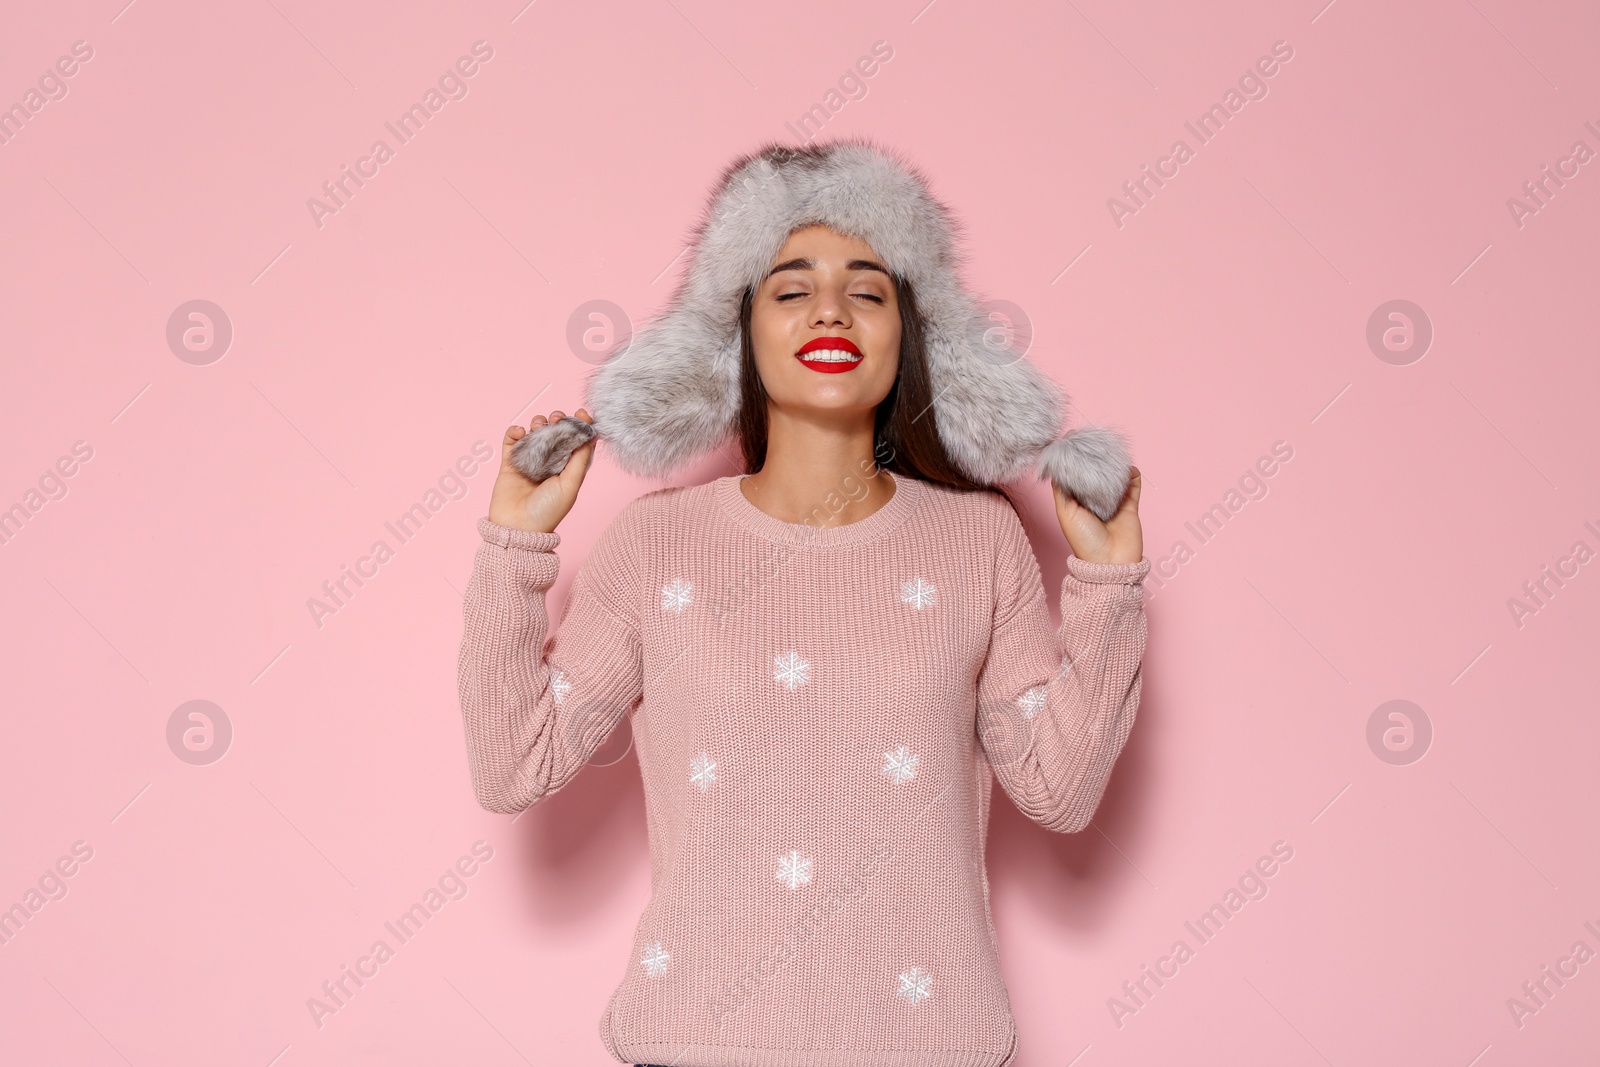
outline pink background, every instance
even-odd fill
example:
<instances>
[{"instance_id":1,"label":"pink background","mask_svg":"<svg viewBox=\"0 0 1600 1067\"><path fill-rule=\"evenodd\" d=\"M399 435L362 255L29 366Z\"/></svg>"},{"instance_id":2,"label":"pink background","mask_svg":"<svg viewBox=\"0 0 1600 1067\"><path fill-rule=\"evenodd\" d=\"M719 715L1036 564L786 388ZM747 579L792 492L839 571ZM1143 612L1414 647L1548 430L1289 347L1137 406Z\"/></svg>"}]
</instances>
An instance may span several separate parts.
<instances>
[{"instance_id":1,"label":"pink background","mask_svg":"<svg viewBox=\"0 0 1600 1067\"><path fill-rule=\"evenodd\" d=\"M708 187L726 161L790 131L879 40L893 53L820 130L873 135L918 162L966 224L972 286L1025 310L1037 360L1071 391L1082 418L1123 428L1144 471L1150 639L1140 720L1092 829L1069 838L1030 825L997 792L990 857L996 919L1022 1039L1018 1064L1576 1064L1600 1042L1600 962L1589 962L1519 1027L1506 1002L1581 941L1600 952L1594 709L1600 534L1594 322L1600 161L1591 161L1520 225L1506 202L1582 142L1600 151L1599 13L1577 2L1070 4L809 5L480 3L332 8L299 0L231 5L10 4L0 68L0 106L19 101L81 39L94 53L1 149L1 507L40 505L0 548L5 645L0 907L23 901L77 841L93 852L0 950L0 1062L77 1064L609 1064L595 1025L622 970L649 879L641 791L626 733L562 795L514 820L478 809L469 782L454 680L463 589L493 473L477 470L404 545L385 528L509 421L579 404L588 363L565 340L576 308L603 298L641 322L666 299ZM307 1004L480 839L494 857L336 1013L315 1023ZM1106 202L1156 160L1278 40L1294 51L1254 99L1119 227ZM1156 960L1278 840L1294 858L1120 1027L1107 1002ZM602 449L564 534L556 607L599 528L650 484L621 474ZM1434 732L1423 759L1394 766L1368 745L1367 720L1390 699L1420 706ZM194 766L168 746L168 720L191 699L220 706L234 732L221 760ZM1395 298L1421 306L1435 333L1423 357L1383 361L1365 339L1373 310ZM233 325L231 347L187 363L167 344L167 320L190 299L214 301ZM383 129L481 39L494 53L409 144ZM382 136L396 154L320 228L306 204ZM306 602L382 538L395 555L320 627ZM1036 546L1054 601L1066 551L1043 484L1024 482ZM1586 561L1519 623L1509 604L1582 541ZM677 480L697 483L734 469L715 454ZM1293 452L1266 480L1248 477L1279 441ZM1217 504L1230 516L1206 541L1189 526Z\"/></svg>"}]
</instances>

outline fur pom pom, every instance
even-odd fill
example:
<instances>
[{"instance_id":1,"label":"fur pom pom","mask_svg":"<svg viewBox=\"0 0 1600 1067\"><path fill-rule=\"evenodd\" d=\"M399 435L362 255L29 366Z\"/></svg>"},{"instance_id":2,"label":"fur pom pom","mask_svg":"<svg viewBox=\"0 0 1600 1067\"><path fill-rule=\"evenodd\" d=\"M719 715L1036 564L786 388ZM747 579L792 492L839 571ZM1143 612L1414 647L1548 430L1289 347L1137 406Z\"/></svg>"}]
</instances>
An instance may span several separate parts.
<instances>
[{"instance_id":1,"label":"fur pom pom","mask_svg":"<svg viewBox=\"0 0 1600 1067\"><path fill-rule=\"evenodd\" d=\"M1103 427L1085 427L1069 432L1043 449L1040 454L1037 473L1040 478L1048 478L1065 493L1087 508L1103 521L1107 521L1116 513L1127 490L1131 476L1131 462L1126 444L1120 433Z\"/></svg>"},{"instance_id":2,"label":"fur pom pom","mask_svg":"<svg viewBox=\"0 0 1600 1067\"><path fill-rule=\"evenodd\" d=\"M537 485L563 470L573 451L599 435L591 424L574 416L567 416L537 428L526 434L513 445L510 457L512 465Z\"/></svg>"}]
</instances>

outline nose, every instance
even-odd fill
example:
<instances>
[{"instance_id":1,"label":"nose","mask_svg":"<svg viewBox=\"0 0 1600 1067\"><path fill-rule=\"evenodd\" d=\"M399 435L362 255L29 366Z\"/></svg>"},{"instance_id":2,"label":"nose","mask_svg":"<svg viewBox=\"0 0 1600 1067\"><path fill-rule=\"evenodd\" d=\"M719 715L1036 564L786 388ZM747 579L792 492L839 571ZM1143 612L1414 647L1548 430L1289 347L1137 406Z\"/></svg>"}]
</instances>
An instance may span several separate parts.
<instances>
[{"instance_id":1,"label":"nose","mask_svg":"<svg viewBox=\"0 0 1600 1067\"><path fill-rule=\"evenodd\" d=\"M824 329L835 327L848 328L851 324L849 304L841 290L834 286L824 286L819 288L812 325Z\"/></svg>"}]
</instances>

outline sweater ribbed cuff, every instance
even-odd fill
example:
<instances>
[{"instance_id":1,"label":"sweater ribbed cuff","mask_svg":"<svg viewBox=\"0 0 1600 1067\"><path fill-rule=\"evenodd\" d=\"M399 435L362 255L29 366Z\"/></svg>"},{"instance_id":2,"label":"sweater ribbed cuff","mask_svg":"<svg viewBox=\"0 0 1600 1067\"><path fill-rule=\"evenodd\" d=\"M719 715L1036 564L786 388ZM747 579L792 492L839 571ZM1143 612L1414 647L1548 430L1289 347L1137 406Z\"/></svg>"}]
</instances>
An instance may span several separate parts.
<instances>
[{"instance_id":1,"label":"sweater ribbed cuff","mask_svg":"<svg viewBox=\"0 0 1600 1067\"><path fill-rule=\"evenodd\" d=\"M551 552L560 544L559 532L544 532L523 530L498 524L485 517L478 519L477 528L484 541L508 549L517 549L538 552Z\"/></svg>"},{"instance_id":2,"label":"sweater ribbed cuff","mask_svg":"<svg viewBox=\"0 0 1600 1067\"><path fill-rule=\"evenodd\" d=\"M1067 556L1067 570L1071 576L1085 582L1107 584L1140 584L1150 568L1151 562L1148 556L1143 556L1139 561L1131 563L1109 563L1085 561L1075 556Z\"/></svg>"}]
</instances>

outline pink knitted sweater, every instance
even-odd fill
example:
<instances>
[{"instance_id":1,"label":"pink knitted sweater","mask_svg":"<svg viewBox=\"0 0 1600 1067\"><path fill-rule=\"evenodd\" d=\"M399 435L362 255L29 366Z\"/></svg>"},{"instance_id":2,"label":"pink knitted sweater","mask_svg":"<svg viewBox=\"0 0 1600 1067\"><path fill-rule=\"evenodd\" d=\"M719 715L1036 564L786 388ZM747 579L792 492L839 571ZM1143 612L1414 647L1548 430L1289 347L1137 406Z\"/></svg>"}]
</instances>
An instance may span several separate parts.
<instances>
[{"instance_id":1,"label":"pink knitted sweater","mask_svg":"<svg viewBox=\"0 0 1600 1067\"><path fill-rule=\"evenodd\" d=\"M481 538L466 598L458 680L475 794L489 811L516 813L564 788L623 717L631 713L651 850L651 895L599 1029L604 1044L621 1062L703 1067L994 1067L1012 1062L1017 1039L989 907L984 844L994 777L1025 815L1055 832L1086 828L1136 716L1146 631L1141 582L1151 563L1095 564L1069 556L1061 592L1062 628L1053 633L1037 559L1014 510L993 492L965 493L900 475L891 500L865 519L840 526L784 523L750 503L733 474L702 485L654 490L625 507L603 532L578 572L553 634L544 597L557 576L559 534L521 531L479 519Z\"/></svg>"}]
</instances>

